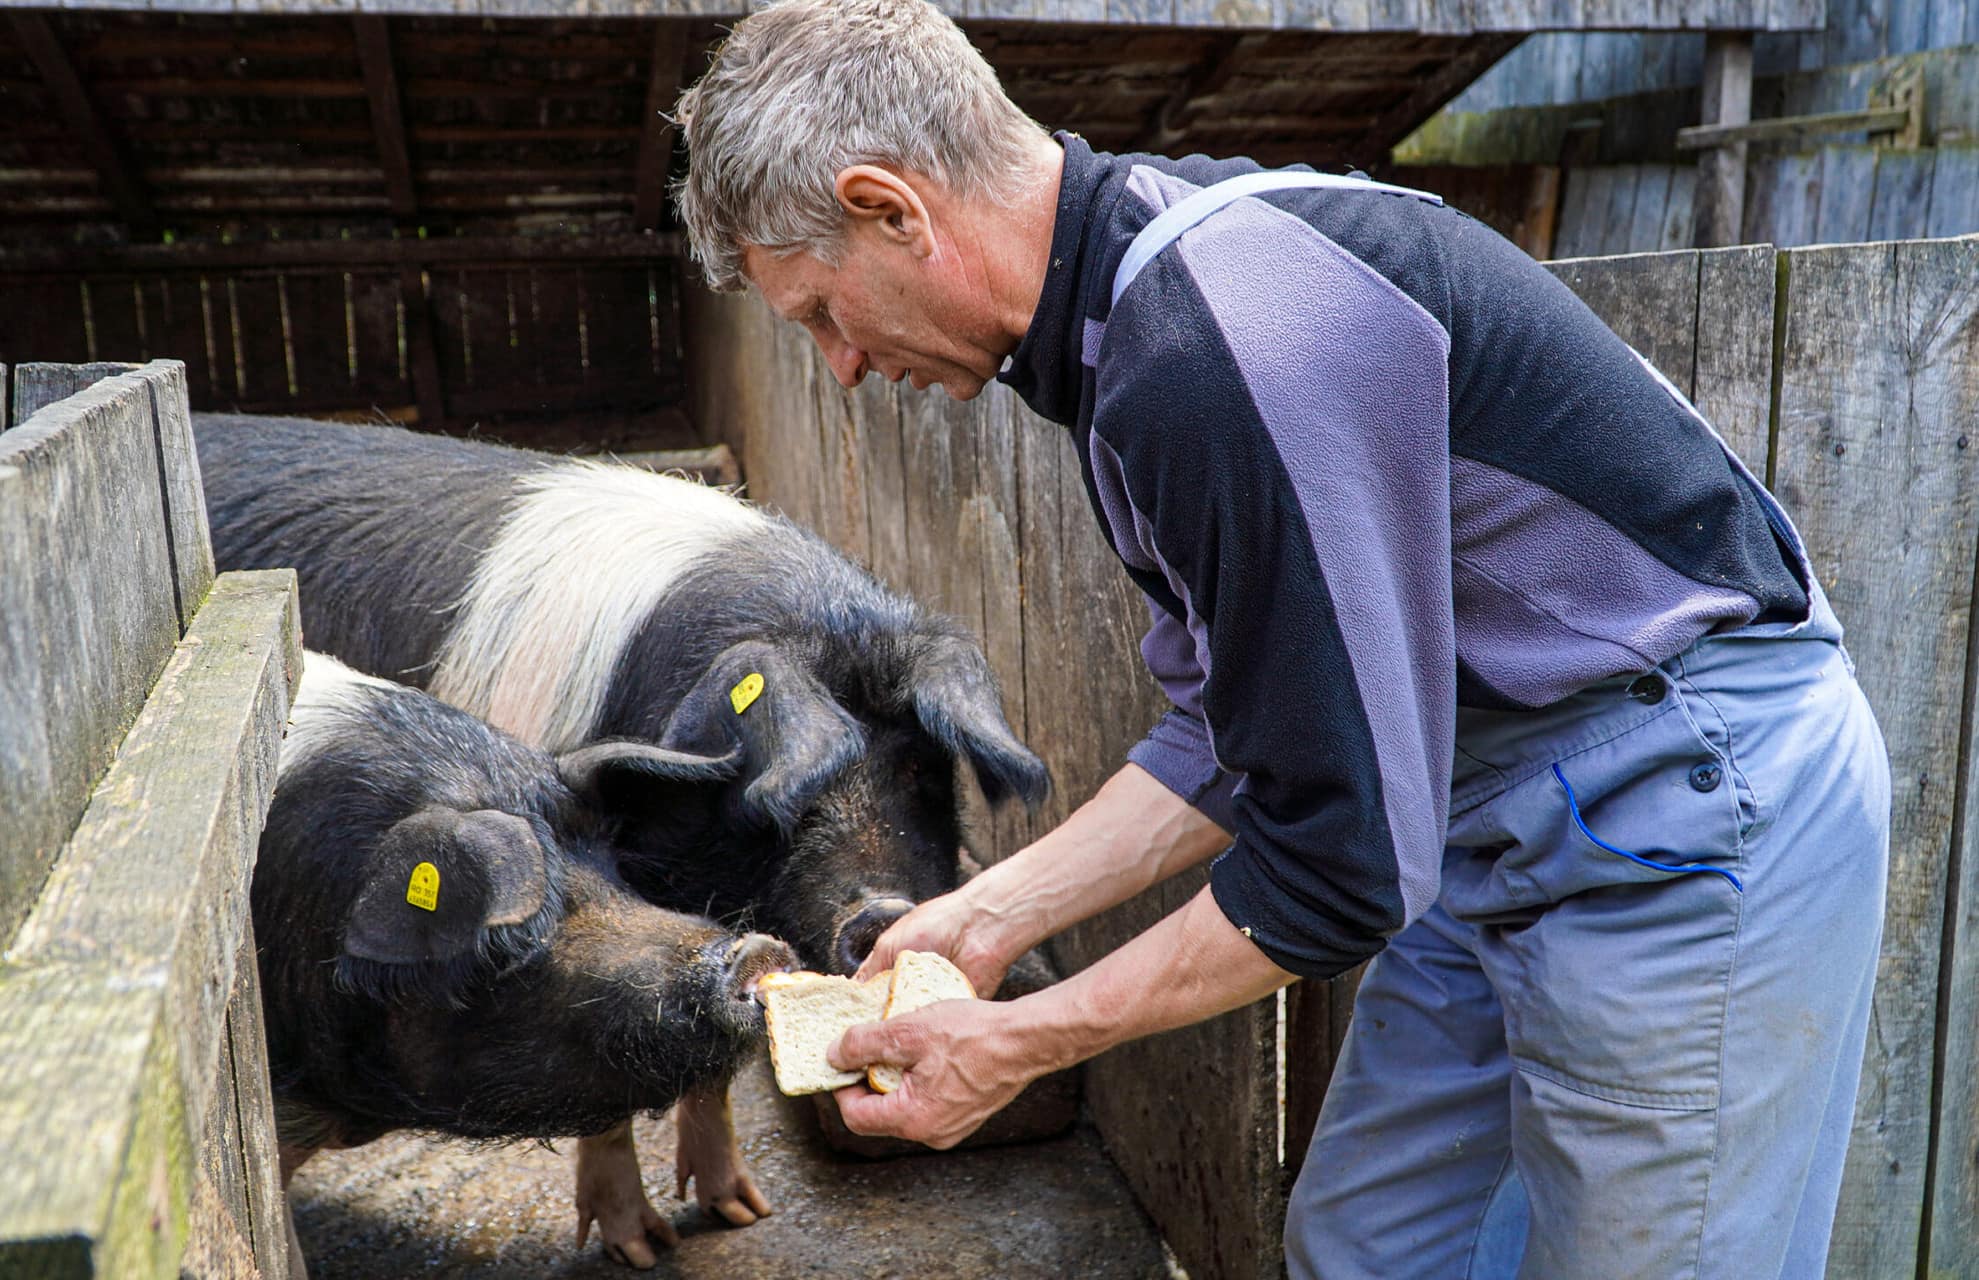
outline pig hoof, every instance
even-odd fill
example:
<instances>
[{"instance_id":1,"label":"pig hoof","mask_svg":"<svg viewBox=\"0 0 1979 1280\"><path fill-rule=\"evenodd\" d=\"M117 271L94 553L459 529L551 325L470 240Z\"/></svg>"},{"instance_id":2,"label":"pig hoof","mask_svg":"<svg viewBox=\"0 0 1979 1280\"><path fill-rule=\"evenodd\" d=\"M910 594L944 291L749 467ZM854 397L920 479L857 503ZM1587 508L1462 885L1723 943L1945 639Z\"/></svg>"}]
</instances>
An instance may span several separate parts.
<instances>
[{"instance_id":1,"label":"pig hoof","mask_svg":"<svg viewBox=\"0 0 1979 1280\"><path fill-rule=\"evenodd\" d=\"M646 1269L655 1265L659 1257L653 1242L665 1248L677 1246L681 1240L673 1226L654 1209L641 1192L637 1209L622 1204L600 1209L579 1205L578 1245L580 1249L586 1244L592 1222L597 1222L605 1254L617 1262L639 1269Z\"/></svg>"}]
</instances>

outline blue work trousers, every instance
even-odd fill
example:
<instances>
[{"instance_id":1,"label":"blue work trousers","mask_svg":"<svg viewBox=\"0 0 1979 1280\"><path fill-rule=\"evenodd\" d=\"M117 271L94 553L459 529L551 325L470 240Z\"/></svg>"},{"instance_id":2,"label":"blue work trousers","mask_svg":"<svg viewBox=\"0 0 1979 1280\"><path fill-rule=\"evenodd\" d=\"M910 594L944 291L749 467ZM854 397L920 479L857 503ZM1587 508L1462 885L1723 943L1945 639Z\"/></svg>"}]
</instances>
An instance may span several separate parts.
<instances>
[{"instance_id":1,"label":"blue work trousers","mask_svg":"<svg viewBox=\"0 0 1979 1280\"><path fill-rule=\"evenodd\" d=\"M1709 636L1647 675L1611 679L1539 712L1461 712L1441 898L1372 962L1287 1217L1290 1274L1332 1280L1495 1277L1643 1280L1817 1278L1824 1269L1868 1026L1884 908L1890 799L1887 755L1819 586L1808 619Z\"/></svg>"}]
</instances>

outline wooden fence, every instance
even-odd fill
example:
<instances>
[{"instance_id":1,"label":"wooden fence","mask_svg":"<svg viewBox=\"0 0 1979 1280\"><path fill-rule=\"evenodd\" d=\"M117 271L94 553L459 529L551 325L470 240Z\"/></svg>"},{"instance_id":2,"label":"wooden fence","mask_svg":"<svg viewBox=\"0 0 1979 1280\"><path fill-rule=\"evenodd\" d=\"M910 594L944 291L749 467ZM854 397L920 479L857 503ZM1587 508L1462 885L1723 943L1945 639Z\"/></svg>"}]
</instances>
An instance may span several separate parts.
<instances>
[{"instance_id":1,"label":"wooden fence","mask_svg":"<svg viewBox=\"0 0 1979 1280\"><path fill-rule=\"evenodd\" d=\"M287 1277L288 1219L280 1188L247 887L301 658L293 573L215 574L179 363L15 369L0 436L0 853L0 1145L9 1166L0 1181L0 1275L27 1277Z\"/></svg>"},{"instance_id":2,"label":"wooden fence","mask_svg":"<svg viewBox=\"0 0 1979 1280\"><path fill-rule=\"evenodd\" d=\"M156 246L9 256L0 260L0 359L87 361L168 357L184 361L192 407L277 413L412 409L429 427L501 416L666 406L679 396L679 350L671 237L504 237Z\"/></svg>"},{"instance_id":3,"label":"wooden fence","mask_svg":"<svg viewBox=\"0 0 1979 1280\"><path fill-rule=\"evenodd\" d=\"M1872 1035L1830 1269L1835 1278L1979 1274L1979 945L1966 940L1979 912L1979 857L1966 857L1973 669L1972 610L1979 524L1979 240L1775 250L1768 246L1552 264L1592 307L1695 398L1800 520L1890 744L1896 795L1889 910ZM1097 532L1069 434L1032 416L1000 385L967 405L873 381L841 391L799 329L779 323L757 300L693 293L683 301L695 417L741 453L752 494L815 527L894 584L960 616L983 637L1013 722L1053 767L1057 791L1039 814L980 817L975 844L994 859L1059 821L1111 773L1166 705L1135 654L1146 612ZM1294 988L1281 1021L1268 1001L1201 1026L1119 1049L1092 1064L1088 1098L1108 1146L1184 1265L1197 1280L1279 1275L1283 1188L1298 1165L1350 1008L1352 978ZM1199 874L1159 888L1061 938L1060 964L1082 966L1183 902L1203 880Z\"/></svg>"}]
</instances>

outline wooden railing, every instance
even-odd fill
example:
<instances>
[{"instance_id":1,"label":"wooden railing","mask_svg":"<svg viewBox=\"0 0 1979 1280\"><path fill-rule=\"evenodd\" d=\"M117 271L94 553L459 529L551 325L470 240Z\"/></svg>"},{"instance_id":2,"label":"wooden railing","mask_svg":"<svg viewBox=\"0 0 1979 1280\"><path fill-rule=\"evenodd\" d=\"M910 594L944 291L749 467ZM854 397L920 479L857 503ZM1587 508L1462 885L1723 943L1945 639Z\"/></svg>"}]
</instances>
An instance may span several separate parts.
<instances>
[{"instance_id":1,"label":"wooden railing","mask_svg":"<svg viewBox=\"0 0 1979 1280\"><path fill-rule=\"evenodd\" d=\"M215 574L189 425L184 372L179 363L15 369L0 449L0 1031L0 1275L31 1277L289 1276L287 1217L279 1182L247 887L301 658L293 573Z\"/></svg>"}]
</instances>

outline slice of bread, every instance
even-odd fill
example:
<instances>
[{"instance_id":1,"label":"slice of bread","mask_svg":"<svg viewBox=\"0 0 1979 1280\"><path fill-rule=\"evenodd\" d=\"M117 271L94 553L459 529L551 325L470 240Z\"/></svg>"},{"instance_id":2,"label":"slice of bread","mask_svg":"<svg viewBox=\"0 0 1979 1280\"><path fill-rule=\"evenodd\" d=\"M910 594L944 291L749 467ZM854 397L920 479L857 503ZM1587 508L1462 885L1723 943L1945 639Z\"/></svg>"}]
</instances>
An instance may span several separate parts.
<instances>
[{"instance_id":1,"label":"slice of bread","mask_svg":"<svg viewBox=\"0 0 1979 1280\"><path fill-rule=\"evenodd\" d=\"M809 972L767 974L757 983L763 1000L772 1062L779 1089L790 1096L824 1092L860 1081L861 1072L839 1071L831 1067L826 1052L848 1026L881 1020L890 988L890 971L867 983Z\"/></svg>"},{"instance_id":2,"label":"slice of bread","mask_svg":"<svg viewBox=\"0 0 1979 1280\"><path fill-rule=\"evenodd\" d=\"M897 956L889 992L882 1017L891 1018L944 1000L977 998L973 986L965 974L941 954L904 951ZM903 1077L902 1068L881 1062L868 1068L866 1077L869 1087L879 1093L889 1093L900 1087Z\"/></svg>"},{"instance_id":3,"label":"slice of bread","mask_svg":"<svg viewBox=\"0 0 1979 1280\"><path fill-rule=\"evenodd\" d=\"M903 1014L942 1000L975 998L973 986L961 971L940 954L901 951L894 967L867 982L809 972L767 973L756 986L763 1001L772 1062L779 1090L789 1096L826 1092L860 1081L861 1073L831 1068L827 1050L848 1027ZM877 1063L863 1074L867 1084L877 1092L889 1093L901 1086L901 1068Z\"/></svg>"}]
</instances>

